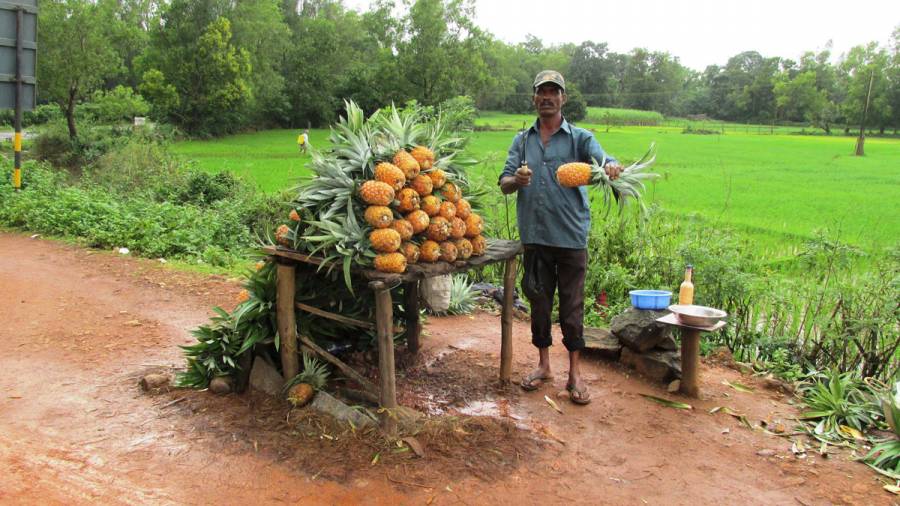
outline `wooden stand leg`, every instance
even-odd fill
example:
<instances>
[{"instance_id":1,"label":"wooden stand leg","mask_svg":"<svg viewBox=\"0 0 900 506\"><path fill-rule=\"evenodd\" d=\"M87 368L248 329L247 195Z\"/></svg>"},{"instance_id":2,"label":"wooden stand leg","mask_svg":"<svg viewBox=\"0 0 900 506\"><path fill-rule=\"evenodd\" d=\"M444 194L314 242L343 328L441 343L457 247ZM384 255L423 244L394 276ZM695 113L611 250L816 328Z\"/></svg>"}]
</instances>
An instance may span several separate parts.
<instances>
[{"instance_id":1,"label":"wooden stand leg","mask_svg":"<svg viewBox=\"0 0 900 506\"><path fill-rule=\"evenodd\" d=\"M397 432L397 423L393 410L397 407L394 352L393 341L393 314L391 293L384 283L379 281L374 281L369 284L375 292L377 334L379 358L379 371L381 391L380 396L381 407L386 410L382 415L382 427L387 436L395 436Z\"/></svg>"},{"instance_id":2,"label":"wooden stand leg","mask_svg":"<svg viewBox=\"0 0 900 506\"><path fill-rule=\"evenodd\" d=\"M501 351L500 382L505 383L510 382L512 370L512 357L513 353L512 344L512 322L513 300L517 266L517 257L514 256L506 260L504 278L504 294L501 317Z\"/></svg>"},{"instance_id":3,"label":"wooden stand leg","mask_svg":"<svg viewBox=\"0 0 900 506\"><path fill-rule=\"evenodd\" d=\"M700 330L686 329L682 330L681 356L682 368L682 377L680 385L680 392L687 396L694 397L699 397L698 375L699 361L699 350Z\"/></svg>"},{"instance_id":4,"label":"wooden stand leg","mask_svg":"<svg viewBox=\"0 0 900 506\"><path fill-rule=\"evenodd\" d=\"M419 340L421 329L421 325L419 315L419 297L418 293L419 281L412 281L404 284L404 306L407 341L407 349L412 354L418 353L420 346Z\"/></svg>"},{"instance_id":5,"label":"wooden stand leg","mask_svg":"<svg viewBox=\"0 0 900 506\"><path fill-rule=\"evenodd\" d=\"M280 355L282 364L283 374L285 381L289 380L299 373L299 364L297 352L297 334L294 308L295 298L295 268L293 264L277 263L276 293L276 310L278 330L280 338Z\"/></svg>"}]
</instances>

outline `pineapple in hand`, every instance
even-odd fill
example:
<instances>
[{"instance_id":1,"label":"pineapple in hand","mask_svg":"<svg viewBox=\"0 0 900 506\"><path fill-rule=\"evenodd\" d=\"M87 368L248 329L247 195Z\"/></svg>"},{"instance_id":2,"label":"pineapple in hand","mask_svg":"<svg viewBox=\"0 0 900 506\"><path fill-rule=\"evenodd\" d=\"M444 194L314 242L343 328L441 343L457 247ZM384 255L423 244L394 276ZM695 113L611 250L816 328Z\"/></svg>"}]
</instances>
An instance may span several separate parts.
<instances>
[{"instance_id":1,"label":"pineapple in hand","mask_svg":"<svg viewBox=\"0 0 900 506\"><path fill-rule=\"evenodd\" d=\"M556 171L557 180L561 186L571 188L590 185L601 188L604 192L604 202L607 207L610 202L610 197L615 196L621 209L629 197L636 199L640 202L641 194L645 187L642 180L658 178L658 174L643 172L655 162L655 144L651 144L647 152L637 161L626 167L622 168L620 172L614 169L608 175L605 168L607 161L605 157L599 161L595 160L591 163L576 162L563 164Z\"/></svg>"}]
</instances>

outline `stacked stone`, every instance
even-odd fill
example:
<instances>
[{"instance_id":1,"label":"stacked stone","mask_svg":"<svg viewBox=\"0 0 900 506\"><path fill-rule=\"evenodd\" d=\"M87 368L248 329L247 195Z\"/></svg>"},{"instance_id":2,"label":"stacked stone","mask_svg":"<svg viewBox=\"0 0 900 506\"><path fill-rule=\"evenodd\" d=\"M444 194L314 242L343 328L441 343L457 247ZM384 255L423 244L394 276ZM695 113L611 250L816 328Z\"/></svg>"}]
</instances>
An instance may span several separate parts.
<instances>
[{"instance_id":1,"label":"stacked stone","mask_svg":"<svg viewBox=\"0 0 900 506\"><path fill-rule=\"evenodd\" d=\"M631 308L613 318L608 332L603 329L585 328L585 337L589 347L597 350L603 356L612 360L617 360L653 380L666 383L681 378L681 364L678 346L672 334L671 326L656 322L657 318L667 315L669 311L645 310Z\"/></svg>"}]
</instances>

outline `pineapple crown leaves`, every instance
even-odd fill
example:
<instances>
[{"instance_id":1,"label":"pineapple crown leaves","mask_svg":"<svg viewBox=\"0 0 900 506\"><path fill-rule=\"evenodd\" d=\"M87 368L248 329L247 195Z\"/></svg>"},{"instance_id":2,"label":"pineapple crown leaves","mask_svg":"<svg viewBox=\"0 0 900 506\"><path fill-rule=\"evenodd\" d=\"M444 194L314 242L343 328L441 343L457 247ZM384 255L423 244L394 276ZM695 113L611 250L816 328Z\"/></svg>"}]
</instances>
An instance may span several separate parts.
<instances>
[{"instance_id":1,"label":"pineapple crown leaves","mask_svg":"<svg viewBox=\"0 0 900 506\"><path fill-rule=\"evenodd\" d=\"M373 137L377 158L387 158L392 157L394 153L400 149L405 149L422 143L426 133L426 127L420 121L419 114L414 111L400 111L393 105L387 109L377 111L370 120L377 132Z\"/></svg>"},{"instance_id":2,"label":"pineapple crown leaves","mask_svg":"<svg viewBox=\"0 0 900 506\"><path fill-rule=\"evenodd\" d=\"M292 378L284 385L283 390L286 394L294 385L305 383L310 385L316 390L321 390L327 382L328 377L330 373L327 364L305 352L303 354L303 370L297 375Z\"/></svg>"},{"instance_id":3,"label":"pineapple crown leaves","mask_svg":"<svg viewBox=\"0 0 900 506\"><path fill-rule=\"evenodd\" d=\"M342 118L331 130L330 140L333 146L333 154L345 169L349 175L359 175L364 178L372 177L374 156L371 146L372 134L369 127L365 125L361 110L351 102L348 106L348 118Z\"/></svg>"},{"instance_id":4,"label":"pineapple crown leaves","mask_svg":"<svg viewBox=\"0 0 900 506\"><path fill-rule=\"evenodd\" d=\"M641 193L646 189L643 180L659 178L659 174L643 172L655 162L656 156L656 144L652 142L648 149L641 158L630 165L624 167L618 178L614 180L610 179L603 168L607 161L605 154L599 162L594 158L591 169L592 175L591 179L594 184L602 188L603 192L604 206L608 215L613 198L618 202L619 212L622 212L629 199L635 199L639 204L642 212L646 214L646 207L641 198Z\"/></svg>"}]
</instances>

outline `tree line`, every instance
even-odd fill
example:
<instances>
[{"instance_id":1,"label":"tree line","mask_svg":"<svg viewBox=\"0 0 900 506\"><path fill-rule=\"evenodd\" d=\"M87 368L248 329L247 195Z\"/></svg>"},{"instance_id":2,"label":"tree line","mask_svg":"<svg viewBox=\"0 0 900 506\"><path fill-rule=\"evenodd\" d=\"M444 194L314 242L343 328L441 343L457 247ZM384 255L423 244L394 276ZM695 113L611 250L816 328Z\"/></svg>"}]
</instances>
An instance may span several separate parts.
<instances>
[{"instance_id":1,"label":"tree line","mask_svg":"<svg viewBox=\"0 0 900 506\"><path fill-rule=\"evenodd\" d=\"M144 113L197 136L220 135L248 128L323 126L335 120L349 98L369 112L391 102L436 105L457 96L468 95L479 109L512 112L530 112L531 80L539 70L550 68L562 71L570 84L570 100L581 105L654 110L669 116L705 115L710 118L743 122L804 122L831 132L833 128L858 128L865 113L869 125L882 131L900 127L900 25L894 30L889 48L874 42L853 48L832 63L831 49L805 53L797 60L746 51L731 57L724 66L710 65L701 73L683 66L676 55L637 48L625 54L609 51L606 42L548 45L532 35L516 44L505 43L474 23L474 0L405 0L398 7L393 0L375 0L364 13L348 9L338 0L48 0L41 2L38 69L38 102L58 104L72 138L77 137L77 109L91 103L116 104L117 114Z\"/></svg>"}]
</instances>

